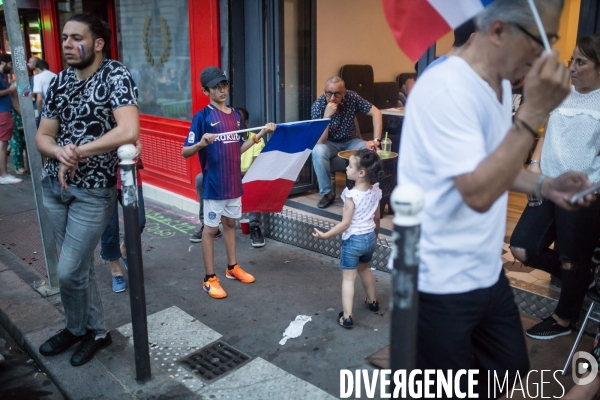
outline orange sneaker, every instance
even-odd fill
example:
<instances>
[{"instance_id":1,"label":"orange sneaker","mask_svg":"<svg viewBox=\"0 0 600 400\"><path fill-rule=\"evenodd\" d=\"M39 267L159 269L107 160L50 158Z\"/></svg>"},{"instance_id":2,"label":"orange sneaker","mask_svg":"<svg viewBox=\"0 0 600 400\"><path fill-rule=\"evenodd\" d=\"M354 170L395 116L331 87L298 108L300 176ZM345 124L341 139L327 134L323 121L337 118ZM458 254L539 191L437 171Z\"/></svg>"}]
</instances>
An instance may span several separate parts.
<instances>
[{"instance_id":1,"label":"orange sneaker","mask_svg":"<svg viewBox=\"0 0 600 400\"><path fill-rule=\"evenodd\" d=\"M231 279L235 279L239 280L244 283L251 283L255 281L255 280L254 276L246 272L237 264L236 264L233 269L226 268L226 278Z\"/></svg>"},{"instance_id":2,"label":"orange sneaker","mask_svg":"<svg viewBox=\"0 0 600 400\"><path fill-rule=\"evenodd\" d=\"M219 279L215 276L216 277L209 278L208 281L203 282L203 290L213 298L218 299L226 298L227 294L223 289L219 283Z\"/></svg>"}]
</instances>

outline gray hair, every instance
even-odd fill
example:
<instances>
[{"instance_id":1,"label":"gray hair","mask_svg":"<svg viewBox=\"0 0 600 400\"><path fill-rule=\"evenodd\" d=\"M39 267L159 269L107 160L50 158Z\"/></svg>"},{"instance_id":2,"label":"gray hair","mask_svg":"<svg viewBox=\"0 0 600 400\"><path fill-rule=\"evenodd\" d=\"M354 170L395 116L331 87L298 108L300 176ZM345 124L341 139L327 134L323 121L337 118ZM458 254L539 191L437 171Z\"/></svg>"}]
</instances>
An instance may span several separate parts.
<instances>
[{"instance_id":1,"label":"gray hair","mask_svg":"<svg viewBox=\"0 0 600 400\"><path fill-rule=\"evenodd\" d=\"M487 31L495 20L502 20L509 23L518 24L524 27L535 25L535 22L527 0L496 0L487 7L475 17L476 26L478 31ZM538 11L550 7L555 7L562 11L565 0L534 0Z\"/></svg>"},{"instance_id":2,"label":"gray hair","mask_svg":"<svg viewBox=\"0 0 600 400\"><path fill-rule=\"evenodd\" d=\"M343 79L338 76L334 76L329 78L328 78L325 83L325 84L330 83L337 83L341 82L345 87L345 83Z\"/></svg>"}]
</instances>

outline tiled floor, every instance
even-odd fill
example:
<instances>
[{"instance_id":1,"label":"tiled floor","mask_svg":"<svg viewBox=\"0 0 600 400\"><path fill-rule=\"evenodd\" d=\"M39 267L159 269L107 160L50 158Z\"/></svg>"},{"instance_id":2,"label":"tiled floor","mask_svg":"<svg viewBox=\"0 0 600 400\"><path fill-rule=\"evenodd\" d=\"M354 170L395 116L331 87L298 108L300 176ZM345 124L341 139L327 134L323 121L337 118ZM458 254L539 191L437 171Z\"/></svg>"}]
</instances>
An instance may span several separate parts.
<instances>
[{"instance_id":1,"label":"tiled floor","mask_svg":"<svg viewBox=\"0 0 600 400\"><path fill-rule=\"evenodd\" d=\"M529 283L544 289L543 294L551 293L557 296L560 289L551 283L550 274L523 265L514 259L509 249L510 237L527 202L526 196L521 194L514 193L510 193L507 211L507 217L505 241L503 245L502 260L507 276L523 282ZM339 172L336 176L336 199L334 203L323 211L334 214L338 216L342 215L343 203L340 196L345 184L345 176ZM316 212L320 212L316 205L322 197L317 190L306 193L290 196L289 200L313 208ZM381 222L381 227L393 232L393 215L386 211ZM329 221L336 222L331 217Z\"/></svg>"}]
</instances>

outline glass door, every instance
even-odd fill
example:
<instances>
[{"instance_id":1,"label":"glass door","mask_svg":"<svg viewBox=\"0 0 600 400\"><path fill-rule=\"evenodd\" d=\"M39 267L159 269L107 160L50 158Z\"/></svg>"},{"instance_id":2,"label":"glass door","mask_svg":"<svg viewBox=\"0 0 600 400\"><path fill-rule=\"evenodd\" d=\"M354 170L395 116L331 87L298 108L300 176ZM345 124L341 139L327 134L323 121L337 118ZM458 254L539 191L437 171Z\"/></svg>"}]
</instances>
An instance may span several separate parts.
<instances>
[{"instance_id":1,"label":"glass door","mask_svg":"<svg viewBox=\"0 0 600 400\"><path fill-rule=\"evenodd\" d=\"M289 122L311 119L310 110L314 100L315 50L314 34L316 30L315 1L293 0L279 0L279 46L276 46L279 54L275 57L279 61L278 92L276 109L280 121ZM316 178L313 172L311 156L309 157L300 174L291 192L292 194L300 193L317 188Z\"/></svg>"}]
</instances>

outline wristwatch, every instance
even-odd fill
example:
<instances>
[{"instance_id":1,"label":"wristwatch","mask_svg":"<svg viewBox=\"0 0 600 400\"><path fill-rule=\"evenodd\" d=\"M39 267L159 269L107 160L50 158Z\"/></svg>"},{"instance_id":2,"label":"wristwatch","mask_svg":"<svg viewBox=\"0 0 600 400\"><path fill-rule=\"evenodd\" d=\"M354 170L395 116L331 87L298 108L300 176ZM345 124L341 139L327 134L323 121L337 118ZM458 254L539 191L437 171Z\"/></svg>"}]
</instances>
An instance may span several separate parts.
<instances>
[{"instance_id":1,"label":"wristwatch","mask_svg":"<svg viewBox=\"0 0 600 400\"><path fill-rule=\"evenodd\" d=\"M374 138L373 140L379 143L380 143L381 140L378 138Z\"/></svg>"}]
</instances>

